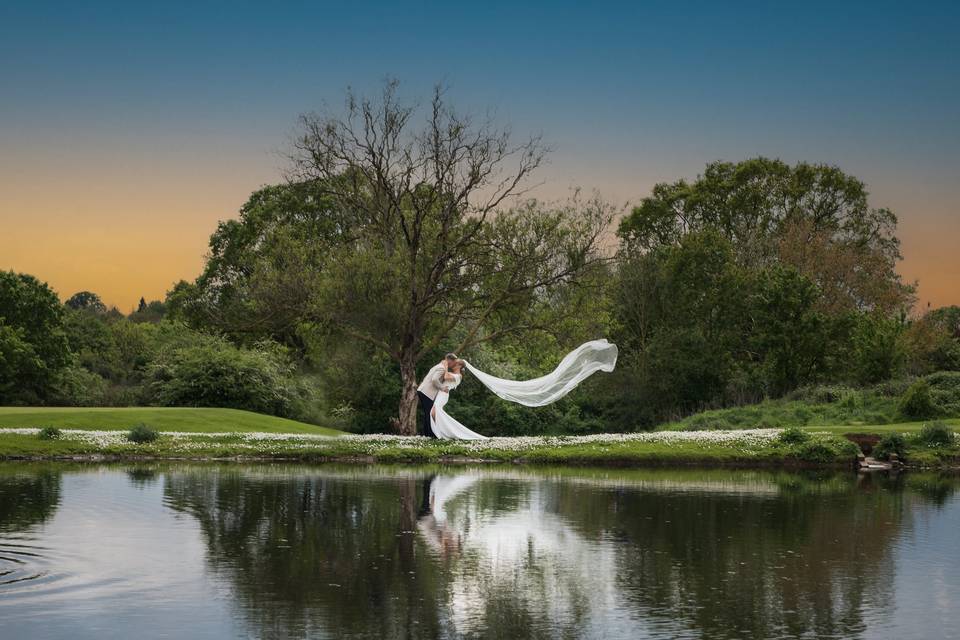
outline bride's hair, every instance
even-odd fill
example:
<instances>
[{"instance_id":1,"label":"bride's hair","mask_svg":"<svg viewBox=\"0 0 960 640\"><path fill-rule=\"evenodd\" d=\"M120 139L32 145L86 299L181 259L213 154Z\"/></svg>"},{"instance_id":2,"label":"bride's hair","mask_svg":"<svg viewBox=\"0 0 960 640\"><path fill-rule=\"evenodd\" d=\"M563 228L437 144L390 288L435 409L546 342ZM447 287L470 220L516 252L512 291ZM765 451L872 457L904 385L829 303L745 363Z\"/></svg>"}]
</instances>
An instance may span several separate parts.
<instances>
[{"instance_id":1,"label":"bride's hair","mask_svg":"<svg viewBox=\"0 0 960 640\"><path fill-rule=\"evenodd\" d=\"M456 362L459 368L461 374L462 376L465 372L466 368L466 361L462 359L457 359Z\"/></svg>"}]
</instances>

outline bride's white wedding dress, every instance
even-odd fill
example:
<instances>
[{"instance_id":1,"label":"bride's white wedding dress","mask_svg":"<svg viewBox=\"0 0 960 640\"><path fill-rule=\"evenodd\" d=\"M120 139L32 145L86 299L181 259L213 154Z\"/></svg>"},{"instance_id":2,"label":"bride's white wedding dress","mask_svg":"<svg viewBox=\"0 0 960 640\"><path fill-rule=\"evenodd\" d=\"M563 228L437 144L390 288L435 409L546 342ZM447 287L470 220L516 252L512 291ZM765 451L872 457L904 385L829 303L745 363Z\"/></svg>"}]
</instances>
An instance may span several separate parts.
<instances>
[{"instance_id":1,"label":"bride's white wedding dress","mask_svg":"<svg viewBox=\"0 0 960 640\"><path fill-rule=\"evenodd\" d=\"M440 439L450 439L473 440L486 438L486 436L473 432L451 416L445 412L444 408L450 396L449 391L456 388L460 383L462 379L461 375L454 374L454 380L445 382L446 391L439 392L433 406L434 410L431 420L431 427L435 436Z\"/></svg>"},{"instance_id":2,"label":"bride's white wedding dress","mask_svg":"<svg viewBox=\"0 0 960 640\"><path fill-rule=\"evenodd\" d=\"M501 398L527 406L541 406L549 404L566 395L582 381L597 371L613 372L619 352L616 345L601 339L585 343L564 357L554 371L542 377L524 381L515 381L498 378L479 370L464 360L465 366L486 386ZM434 406L436 410L431 422L434 434L441 439L458 439L473 440L486 437L472 431L447 414L444 408L449 399L449 392L460 384L462 377L457 375L445 384L449 391L438 393Z\"/></svg>"}]
</instances>

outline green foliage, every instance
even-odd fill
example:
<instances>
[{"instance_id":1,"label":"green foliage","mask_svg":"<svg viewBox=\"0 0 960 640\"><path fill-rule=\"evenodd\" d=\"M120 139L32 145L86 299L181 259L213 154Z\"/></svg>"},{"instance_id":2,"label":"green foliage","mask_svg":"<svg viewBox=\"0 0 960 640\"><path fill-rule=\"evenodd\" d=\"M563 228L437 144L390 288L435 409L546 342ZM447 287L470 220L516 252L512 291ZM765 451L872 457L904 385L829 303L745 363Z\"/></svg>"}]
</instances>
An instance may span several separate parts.
<instances>
[{"instance_id":1,"label":"green foliage","mask_svg":"<svg viewBox=\"0 0 960 640\"><path fill-rule=\"evenodd\" d=\"M960 371L945 371L931 374L923 378L929 383L931 396L936 407L946 416L960 416Z\"/></svg>"},{"instance_id":2,"label":"green foliage","mask_svg":"<svg viewBox=\"0 0 960 640\"><path fill-rule=\"evenodd\" d=\"M159 438L159 433L149 426L143 423L139 423L132 428L131 428L127 435L127 439L132 442L139 444L154 442Z\"/></svg>"},{"instance_id":3,"label":"green foliage","mask_svg":"<svg viewBox=\"0 0 960 640\"><path fill-rule=\"evenodd\" d=\"M156 323L162 321L166 314L167 305L164 301L154 300L147 303L142 297L137 310L128 315L128 319L133 322L147 322Z\"/></svg>"},{"instance_id":4,"label":"green foliage","mask_svg":"<svg viewBox=\"0 0 960 640\"><path fill-rule=\"evenodd\" d=\"M928 380L919 380L908 388L902 397L899 403L898 408L901 414L909 418L921 420L931 418L937 416L939 412L931 394L931 388Z\"/></svg>"},{"instance_id":5,"label":"green foliage","mask_svg":"<svg viewBox=\"0 0 960 640\"><path fill-rule=\"evenodd\" d=\"M59 428L51 426L44 426L40 431L37 436L42 440L51 440L59 438L63 434Z\"/></svg>"},{"instance_id":6,"label":"green foliage","mask_svg":"<svg viewBox=\"0 0 960 640\"><path fill-rule=\"evenodd\" d=\"M42 402L58 373L70 360L68 345L63 329L63 309L55 292L32 276L11 272L0 272L0 404Z\"/></svg>"},{"instance_id":7,"label":"green foliage","mask_svg":"<svg viewBox=\"0 0 960 640\"><path fill-rule=\"evenodd\" d=\"M937 421L924 424L916 439L921 443L931 447L953 446L956 442L953 430L945 423L941 421Z\"/></svg>"},{"instance_id":8,"label":"green foliage","mask_svg":"<svg viewBox=\"0 0 960 640\"><path fill-rule=\"evenodd\" d=\"M84 311L94 313L105 313L107 310L105 305L97 294L87 291L81 291L73 295L64 303L67 308L78 311Z\"/></svg>"},{"instance_id":9,"label":"green foliage","mask_svg":"<svg viewBox=\"0 0 960 640\"><path fill-rule=\"evenodd\" d=\"M812 282L794 269L777 266L761 273L752 306L754 322L752 329L754 350L759 354L767 387L773 395L780 395L803 384L808 384L824 377L828 370L830 353L836 350L828 318L816 308L820 292Z\"/></svg>"},{"instance_id":10,"label":"green foliage","mask_svg":"<svg viewBox=\"0 0 960 640\"><path fill-rule=\"evenodd\" d=\"M902 369L906 356L901 338L904 326L896 319L877 315L863 315L858 317L852 339L851 378L859 384L874 384L895 377Z\"/></svg>"},{"instance_id":11,"label":"green foliage","mask_svg":"<svg viewBox=\"0 0 960 640\"><path fill-rule=\"evenodd\" d=\"M884 435L873 449L874 456L884 460L889 459L891 454L895 453L902 458L904 457L907 449L906 440L902 434L898 433L889 433Z\"/></svg>"},{"instance_id":12,"label":"green foliage","mask_svg":"<svg viewBox=\"0 0 960 640\"><path fill-rule=\"evenodd\" d=\"M69 365L59 372L48 394L46 404L56 406L102 406L107 398L107 382L103 377L80 366L74 365Z\"/></svg>"},{"instance_id":13,"label":"green foliage","mask_svg":"<svg viewBox=\"0 0 960 640\"><path fill-rule=\"evenodd\" d=\"M286 417L292 416L303 391L295 376L295 367L284 350L277 345L264 342L248 348L237 347L222 338L203 336L194 344L183 346L168 346L160 350L148 369L149 389L156 403L165 406L221 407L242 409Z\"/></svg>"},{"instance_id":14,"label":"green foliage","mask_svg":"<svg viewBox=\"0 0 960 640\"><path fill-rule=\"evenodd\" d=\"M904 332L903 339L907 365L913 373L922 375L936 371L960 371L960 306L951 306L931 310L922 317L909 323Z\"/></svg>"},{"instance_id":15,"label":"green foliage","mask_svg":"<svg viewBox=\"0 0 960 640\"><path fill-rule=\"evenodd\" d=\"M854 443L834 436L820 436L795 443L790 450L793 456L804 461L825 463L830 462L835 462L844 458L853 459L859 451Z\"/></svg>"},{"instance_id":16,"label":"green foliage","mask_svg":"<svg viewBox=\"0 0 960 640\"><path fill-rule=\"evenodd\" d=\"M782 431L778 437L780 441L785 444L800 444L806 442L811 438L810 434L797 427L788 427Z\"/></svg>"},{"instance_id":17,"label":"green foliage","mask_svg":"<svg viewBox=\"0 0 960 640\"><path fill-rule=\"evenodd\" d=\"M789 265L824 288L820 308L841 312L869 308L889 313L900 309L911 295L894 270L899 257L899 242L895 235L896 217L890 210L870 208L864 183L830 165L799 163L791 167L780 160L758 157L737 163L713 162L694 182L657 183L651 195L622 220L618 232L623 244L641 253L678 243L686 234L712 228L731 241L739 263L762 269L778 262Z\"/></svg>"}]
</instances>

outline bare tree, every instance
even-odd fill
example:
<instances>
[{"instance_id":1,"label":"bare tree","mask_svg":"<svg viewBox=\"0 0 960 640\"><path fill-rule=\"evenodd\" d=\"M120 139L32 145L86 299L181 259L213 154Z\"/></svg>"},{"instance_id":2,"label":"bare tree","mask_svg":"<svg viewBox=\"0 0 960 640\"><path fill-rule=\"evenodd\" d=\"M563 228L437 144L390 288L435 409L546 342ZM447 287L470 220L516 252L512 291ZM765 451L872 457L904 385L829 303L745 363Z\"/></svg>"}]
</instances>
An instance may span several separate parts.
<instances>
[{"instance_id":1,"label":"bare tree","mask_svg":"<svg viewBox=\"0 0 960 640\"><path fill-rule=\"evenodd\" d=\"M402 382L397 428L408 435L416 430L416 367L421 358L457 337L459 350L507 335L550 328L521 313L509 314L543 297L550 288L571 283L602 259L599 238L610 222L610 211L600 200L546 211L533 201L503 210L529 187L529 177L543 161L547 149L537 135L516 144L509 129L497 127L490 117L480 121L459 114L446 103L444 89L437 87L426 110L399 101L397 81L388 81L377 101L358 97L348 90L345 113L302 115L289 178L296 182L313 181L336 203L334 214L347 241L332 251L325 270L326 294L316 301L316 319L336 331L374 346L398 361ZM417 127L416 116L425 111L423 124Z\"/></svg>"}]
</instances>

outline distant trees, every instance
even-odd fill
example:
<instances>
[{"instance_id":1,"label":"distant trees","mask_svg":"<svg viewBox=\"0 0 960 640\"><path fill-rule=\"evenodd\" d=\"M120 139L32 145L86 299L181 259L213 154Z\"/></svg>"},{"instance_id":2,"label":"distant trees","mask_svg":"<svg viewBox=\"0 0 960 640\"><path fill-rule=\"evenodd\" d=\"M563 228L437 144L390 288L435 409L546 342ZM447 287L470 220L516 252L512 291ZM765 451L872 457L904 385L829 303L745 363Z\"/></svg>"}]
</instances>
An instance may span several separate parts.
<instances>
[{"instance_id":1,"label":"distant trees","mask_svg":"<svg viewBox=\"0 0 960 640\"><path fill-rule=\"evenodd\" d=\"M97 294L89 291L82 291L74 294L65 302L65 306L71 309L81 311L88 311L96 313L104 313L108 310L105 305Z\"/></svg>"},{"instance_id":2,"label":"distant trees","mask_svg":"<svg viewBox=\"0 0 960 640\"><path fill-rule=\"evenodd\" d=\"M730 242L738 263L753 270L779 264L792 267L820 288L818 306L829 312L857 311L898 312L912 304L912 288L903 284L895 269L900 257L896 228L897 218L888 208L870 208L864 183L830 165L799 163L791 167L784 162L760 157L736 163L716 162L709 164L702 175L692 182L661 183L620 223L619 234L628 252L644 252L660 246L675 245L685 234L708 228L716 231Z\"/></svg>"}]
</instances>

